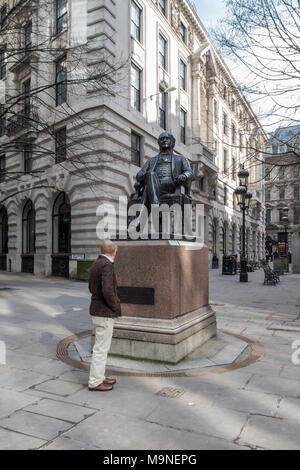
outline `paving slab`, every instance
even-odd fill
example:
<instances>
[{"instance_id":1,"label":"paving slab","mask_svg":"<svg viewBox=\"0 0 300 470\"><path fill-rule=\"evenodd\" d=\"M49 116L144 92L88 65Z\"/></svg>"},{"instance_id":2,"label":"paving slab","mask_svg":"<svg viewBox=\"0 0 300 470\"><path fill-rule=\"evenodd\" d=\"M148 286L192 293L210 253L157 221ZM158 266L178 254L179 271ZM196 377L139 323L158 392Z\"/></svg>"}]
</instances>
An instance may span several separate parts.
<instances>
[{"instance_id":1,"label":"paving slab","mask_svg":"<svg viewBox=\"0 0 300 470\"><path fill-rule=\"evenodd\" d=\"M186 430L226 439L233 442L239 435L248 417L247 413L231 410L217 406L204 407L200 405L196 405L192 407L186 406L180 406L177 400L169 401L158 407L151 413L147 416L147 421L169 427Z\"/></svg>"},{"instance_id":2,"label":"paving slab","mask_svg":"<svg viewBox=\"0 0 300 470\"><path fill-rule=\"evenodd\" d=\"M298 398L283 398L280 402L276 415L277 417L292 420L296 420L294 421L300 422L300 399Z\"/></svg>"},{"instance_id":3,"label":"paving slab","mask_svg":"<svg viewBox=\"0 0 300 470\"><path fill-rule=\"evenodd\" d=\"M122 387L119 381L112 391L105 393L91 392L86 388L74 394L66 399L66 402L97 409L100 410L105 410L112 413L119 413L120 416L124 415L130 418L135 417L144 418L160 404L165 399L144 388L145 389L130 389ZM156 392L160 391L156 388Z\"/></svg>"},{"instance_id":4,"label":"paving slab","mask_svg":"<svg viewBox=\"0 0 300 470\"><path fill-rule=\"evenodd\" d=\"M71 428L74 424L62 420L36 414L31 412L21 411L17 411L7 418L0 419L0 427L3 428L19 432L29 436L45 440L50 440L57 436L61 433Z\"/></svg>"},{"instance_id":5,"label":"paving slab","mask_svg":"<svg viewBox=\"0 0 300 470\"><path fill-rule=\"evenodd\" d=\"M55 418L73 423L77 423L90 416L94 414L97 410L90 409L87 407L83 407L68 403L56 401L48 399L41 399L41 400L24 408L23 410L41 415L47 416Z\"/></svg>"},{"instance_id":6,"label":"paving slab","mask_svg":"<svg viewBox=\"0 0 300 470\"><path fill-rule=\"evenodd\" d=\"M300 365L293 365L292 362L290 366L283 366L282 371L281 369L280 377L290 379L296 380L300 380Z\"/></svg>"},{"instance_id":7,"label":"paving slab","mask_svg":"<svg viewBox=\"0 0 300 470\"><path fill-rule=\"evenodd\" d=\"M45 450L49 451L53 450L57 451L62 450L66 451L71 450L86 450L91 451L100 450L98 447L89 445L89 444L72 439L67 436L63 436L57 438L49 443L47 443L42 447L38 450Z\"/></svg>"},{"instance_id":8,"label":"paving slab","mask_svg":"<svg viewBox=\"0 0 300 470\"><path fill-rule=\"evenodd\" d=\"M63 381L59 379L50 379L52 380L45 381L39 385L35 387L35 390L39 391L43 391L49 393L66 397L75 393L83 388L83 385L76 383L65 381Z\"/></svg>"},{"instance_id":9,"label":"paving slab","mask_svg":"<svg viewBox=\"0 0 300 470\"><path fill-rule=\"evenodd\" d=\"M35 450L39 448L47 442L44 440L25 435L20 433L0 428L0 436L1 450Z\"/></svg>"},{"instance_id":10,"label":"paving slab","mask_svg":"<svg viewBox=\"0 0 300 470\"><path fill-rule=\"evenodd\" d=\"M23 391L35 385L43 382L50 378L49 376L40 374L30 371L13 368L6 367L5 370L0 373L0 388L10 389L18 391Z\"/></svg>"},{"instance_id":11,"label":"paving slab","mask_svg":"<svg viewBox=\"0 0 300 470\"><path fill-rule=\"evenodd\" d=\"M34 403L39 400L39 399L20 392L9 390L4 389L0 389L0 418L8 416L15 411L23 408L30 404Z\"/></svg>"},{"instance_id":12,"label":"paving slab","mask_svg":"<svg viewBox=\"0 0 300 470\"><path fill-rule=\"evenodd\" d=\"M239 443L259 447L270 450L299 450L299 442L300 424L290 420L260 416L251 416L240 436Z\"/></svg>"},{"instance_id":13,"label":"paving slab","mask_svg":"<svg viewBox=\"0 0 300 470\"><path fill-rule=\"evenodd\" d=\"M134 418L129 420L124 416L115 415L105 412L100 412L81 423L65 435L73 439L78 440L84 439L88 443L106 450L169 450L174 450L235 449L241 448L229 441L213 438L207 436L163 426Z\"/></svg>"},{"instance_id":14,"label":"paving slab","mask_svg":"<svg viewBox=\"0 0 300 470\"><path fill-rule=\"evenodd\" d=\"M300 397L300 392L299 381L295 380L278 377L266 377L258 375L254 375L249 382L246 387L247 390L251 390L258 391L265 393L274 394L278 395L282 397Z\"/></svg>"},{"instance_id":15,"label":"paving slab","mask_svg":"<svg viewBox=\"0 0 300 470\"><path fill-rule=\"evenodd\" d=\"M85 386L87 385L88 381L88 376L89 378L88 372L77 370L72 369L60 375L59 379L65 381L70 382L79 383Z\"/></svg>"},{"instance_id":16,"label":"paving slab","mask_svg":"<svg viewBox=\"0 0 300 470\"><path fill-rule=\"evenodd\" d=\"M45 343L38 342L33 344L26 346L18 348L16 350L23 354L32 354L38 356L46 357L51 358L56 358L56 354L57 344Z\"/></svg>"},{"instance_id":17,"label":"paving slab","mask_svg":"<svg viewBox=\"0 0 300 470\"><path fill-rule=\"evenodd\" d=\"M246 412L253 413L261 414L271 416L275 416L280 402L280 397L278 396L258 392L242 390L233 390L227 388L222 391L222 394L218 395L217 402L218 406L225 408Z\"/></svg>"},{"instance_id":18,"label":"paving slab","mask_svg":"<svg viewBox=\"0 0 300 470\"><path fill-rule=\"evenodd\" d=\"M13 367L17 369L21 369L31 371L42 374L46 374L49 376L53 376L55 377L65 372L70 370L70 366L67 364L57 359L48 358L30 354L25 354L21 352L14 350L7 350L6 359L8 367Z\"/></svg>"}]
</instances>

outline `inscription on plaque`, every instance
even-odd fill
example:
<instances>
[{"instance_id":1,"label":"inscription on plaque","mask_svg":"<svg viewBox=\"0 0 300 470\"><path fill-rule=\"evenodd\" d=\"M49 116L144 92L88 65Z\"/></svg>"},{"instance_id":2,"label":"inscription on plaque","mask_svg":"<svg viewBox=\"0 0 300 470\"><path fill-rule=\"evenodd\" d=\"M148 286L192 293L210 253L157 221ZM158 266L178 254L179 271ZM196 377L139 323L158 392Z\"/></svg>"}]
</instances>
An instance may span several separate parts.
<instances>
[{"instance_id":1,"label":"inscription on plaque","mask_svg":"<svg viewBox=\"0 0 300 470\"><path fill-rule=\"evenodd\" d=\"M118 287L118 293L121 303L125 304L146 305L154 305L155 289L153 288L147 288L129 287L125 287L121 286L123 287Z\"/></svg>"}]
</instances>

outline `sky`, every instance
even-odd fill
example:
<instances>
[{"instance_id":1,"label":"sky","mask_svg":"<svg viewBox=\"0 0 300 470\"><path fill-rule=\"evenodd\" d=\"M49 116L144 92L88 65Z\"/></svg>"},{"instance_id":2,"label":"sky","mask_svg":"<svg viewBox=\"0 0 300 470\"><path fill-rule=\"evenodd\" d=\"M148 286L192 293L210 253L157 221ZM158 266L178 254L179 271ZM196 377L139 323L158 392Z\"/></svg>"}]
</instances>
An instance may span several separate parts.
<instances>
[{"instance_id":1,"label":"sky","mask_svg":"<svg viewBox=\"0 0 300 470\"><path fill-rule=\"evenodd\" d=\"M218 19L221 19L225 14L226 8L225 4L225 0L195 0L191 2L194 3L198 12L200 18L206 28L208 29L216 26Z\"/></svg>"}]
</instances>

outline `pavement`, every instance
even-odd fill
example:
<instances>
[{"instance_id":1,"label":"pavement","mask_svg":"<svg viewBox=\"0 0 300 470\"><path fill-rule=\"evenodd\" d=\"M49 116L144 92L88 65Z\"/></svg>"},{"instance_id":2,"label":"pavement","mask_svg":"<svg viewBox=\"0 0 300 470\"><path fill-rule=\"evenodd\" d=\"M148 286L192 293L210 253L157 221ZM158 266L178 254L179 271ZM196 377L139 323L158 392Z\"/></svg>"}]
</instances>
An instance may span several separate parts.
<instances>
[{"instance_id":1,"label":"pavement","mask_svg":"<svg viewBox=\"0 0 300 470\"><path fill-rule=\"evenodd\" d=\"M77 450L81 449L106 450L201 450L232 449L236 450L259 449L300 449L300 364L292 363L292 357L300 359L296 349L292 348L294 341L300 340L300 275L287 274L282 277L279 286L263 286L263 271L249 273L249 284L240 284L237 276L222 276L219 271L210 271L211 302L217 314L218 328L259 342L263 353L257 362L236 370L189 377L136 377L128 375L120 376L114 390L108 393L92 393L87 390L88 374L61 361L56 357L56 347L60 340L91 328L88 313L89 295L86 284L56 278L40 279L30 275L7 273L0 274L0 339L6 346L6 364L0 365L0 449ZM219 352L221 343L227 340L221 333L215 341ZM76 345L71 344L70 353L79 354Z\"/></svg>"}]
</instances>

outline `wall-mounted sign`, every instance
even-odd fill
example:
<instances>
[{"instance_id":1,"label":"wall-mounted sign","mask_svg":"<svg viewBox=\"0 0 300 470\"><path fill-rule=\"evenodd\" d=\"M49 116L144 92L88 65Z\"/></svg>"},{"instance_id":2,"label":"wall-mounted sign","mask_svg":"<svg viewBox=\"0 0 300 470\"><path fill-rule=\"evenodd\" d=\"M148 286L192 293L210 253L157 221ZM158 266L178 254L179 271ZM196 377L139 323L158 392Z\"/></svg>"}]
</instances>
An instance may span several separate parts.
<instances>
[{"instance_id":1,"label":"wall-mounted sign","mask_svg":"<svg viewBox=\"0 0 300 470\"><path fill-rule=\"evenodd\" d=\"M70 256L70 260L75 261L84 261L85 259L85 254L73 254L71 255Z\"/></svg>"}]
</instances>

